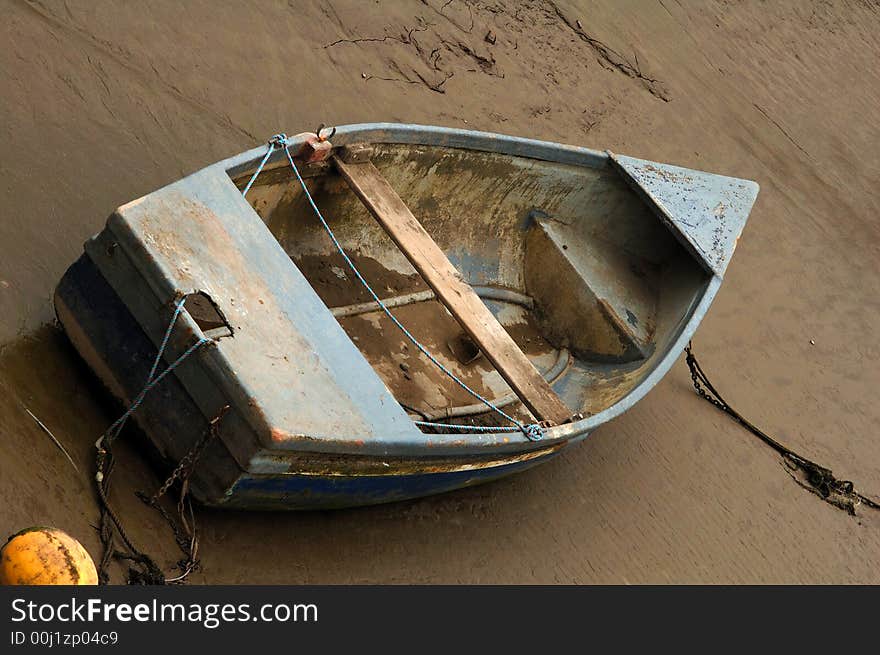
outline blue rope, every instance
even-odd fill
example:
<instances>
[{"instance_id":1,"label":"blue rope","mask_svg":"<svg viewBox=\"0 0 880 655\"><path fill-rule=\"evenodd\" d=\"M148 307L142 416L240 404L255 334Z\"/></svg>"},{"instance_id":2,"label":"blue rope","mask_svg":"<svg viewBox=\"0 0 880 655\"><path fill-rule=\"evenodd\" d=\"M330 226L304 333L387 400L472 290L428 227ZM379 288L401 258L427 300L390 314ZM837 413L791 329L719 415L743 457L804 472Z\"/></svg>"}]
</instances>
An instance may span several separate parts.
<instances>
[{"instance_id":1,"label":"blue rope","mask_svg":"<svg viewBox=\"0 0 880 655\"><path fill-rule=\"evenodd\" d=\"M263 169L265 165L277 146L286 145L287 143L287 137L284 133L280 133L273 136L267 143L268 149L265 155L242 192L242 197L246 196L255 181Z\"/></svg>"},{"instance_id":2,"label":"blue rope","mask_svg":"<svg viewBox=\"0 0 880 655\"><path fill-rule=\"evenodd\" d=\"M147 378L146 383L149 383L153 378L169 341L172 332L178 318L185 304L186 297L184 296L175 304L175 308L171 319L167 327L150 371Z\"/></svg>"},{"instance_id":3,"label":"blue rope","mask_svg":"<svg viewBox=\"0 0 880 655\"><path fill-rule=\"evenodd\" d=\"M516 426L515 428L458 425L417 421L413 422L417 425L483 432L512 432L521 431L528 439L537 441L543 439L543 428L537 424L525 425L498 407L470 387L430 353L388 309L359 271L342 246L314 201L289 151L289 143L285 137L282 143L288 160L299 182L308 201L337 250L360 282L387 317L399 328L411 343L435 365L460 387L489 408ZM265 161L274 149L274 144L270 141Z\"/></svg>"},{"instance_id":4,"label":"blue rope","mask_svg":"<svg viewBox=\"0 0 880 655\"><path fill-rule=\"evenodd\" d=\"M175 369L194 352L200 347L211 340L203 337L193 344L181 355L156 377L156 372L169 342L171 334L187 298L183 297L176 304L173 315L166 330L144 386L126 412L115 421L104 433L98 443L106 442L108 446L117 438L127 420L140 406L148 392L154 388L171 372Z\"/></svg>"},{"instance_id":5,"label":"blue rope","mask_svg":"<svg viewBox=\"0 0 880 655\"><path fill-rule=\"evenodd\" d=\"M262 160L259 165L242 192L242 195L245 196L248 192L256 179L261 172L267 161L274 150L274 146L270 143L266 154Z\"/></svg>"}]
</instances>

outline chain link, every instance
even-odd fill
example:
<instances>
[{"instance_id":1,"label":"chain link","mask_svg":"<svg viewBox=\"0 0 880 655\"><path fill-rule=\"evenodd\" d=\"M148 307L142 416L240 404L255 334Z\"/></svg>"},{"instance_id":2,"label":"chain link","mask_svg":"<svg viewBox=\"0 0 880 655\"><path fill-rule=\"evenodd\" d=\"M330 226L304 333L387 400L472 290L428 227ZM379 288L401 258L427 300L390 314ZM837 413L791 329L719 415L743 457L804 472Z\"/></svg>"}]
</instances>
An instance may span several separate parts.
<instances>
[{"instance_id":1,"label":"chain link","mask_svg":"<svg viewBox=\"0 0 880 655\"><path fill-rule=\"evenodd\" d=\"M182 574L174 578L165 580L165 582L180 582L198 568L198 539L194 513L189 495L189 479L200 456L208 443L219 437L219 423L229 410L229 405L225 405L221 410L210 422L208 427L193 446L182 458L170 475L151 497L139 491L136 495L147 505L158 511L172 529L176 543L185 557L177 563ZM163 507L160 500L177 481L181 481L181 490L177 505L179 524Z\"/></svg>"},{"instance_id":2,"label":"chain link","mask_svg":"<svg viewBox=\"0 0 880 655\"><path fill-rule=\"evenodd\" d=\"M218 431L217 426L219 422L230 409L229 405L225 405L223 409L211 420L208 428L190 450L187 454L183 456L177 466L166 480L159 488L155 494L150 498L151 503L157 503L160 498L166 494L175 481L180 480L188 480L196 463L204 448L213 438L217 436Z\"/></svg>"}]
</instances>

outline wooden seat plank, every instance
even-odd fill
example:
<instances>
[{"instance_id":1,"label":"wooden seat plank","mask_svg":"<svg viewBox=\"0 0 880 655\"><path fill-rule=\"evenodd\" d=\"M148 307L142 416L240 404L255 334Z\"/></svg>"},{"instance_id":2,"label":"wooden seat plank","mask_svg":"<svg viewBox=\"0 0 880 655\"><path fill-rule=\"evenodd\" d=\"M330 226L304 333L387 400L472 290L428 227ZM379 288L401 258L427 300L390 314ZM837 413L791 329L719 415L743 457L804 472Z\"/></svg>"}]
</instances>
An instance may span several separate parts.
<instances>
[{"instance_id":1,"label":"wooden seat plank","mask_svg":"<svg viewBox=\"0 0 880 655\"><path fill-rule=\"evenodd\" d=\"M568 421L572 414L543 377L452 264L387 181L369 160L347 163L340 156L333 156L334 164L350 187L396 244L450 312L529 410L540 420L560 424Z\"/></svg>"}]
</instances>

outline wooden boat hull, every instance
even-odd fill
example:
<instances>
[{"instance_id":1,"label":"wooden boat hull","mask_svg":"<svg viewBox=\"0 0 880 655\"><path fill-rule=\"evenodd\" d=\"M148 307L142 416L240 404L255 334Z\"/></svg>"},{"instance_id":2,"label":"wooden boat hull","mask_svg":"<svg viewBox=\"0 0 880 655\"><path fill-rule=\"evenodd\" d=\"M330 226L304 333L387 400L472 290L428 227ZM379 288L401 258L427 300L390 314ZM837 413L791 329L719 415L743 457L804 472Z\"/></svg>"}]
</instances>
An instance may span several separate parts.
<instances>
[{"instance_id":1,"label":"wooden boat hull","mask_svg":"<svg viewBox=\"0 0 880 655\"><path fill-rule=\"evenodd\" d=\"M503 477L544 462L632 406L665 374L690 338L715 295L758 189L753 183L576 148L509 137L421 126L365 125L338 128L333 144L364 143L377 146L372 156L471 285L485 285L484 300L576 418L549 428L538 442L521 433L419 431L412 418L433 411L454 421L497 425L459 401L437 408L435 393L452 398L381 321L356 294L336 297L345 273L330 266L325 243L287 188L291 182L279 157L269 160L264 183L244 202L239 191L267 150L263 147L226 160L119 209L60 281L55 298L57 316L78 351L116 399L127 407L143 388L176 300L186 296L188 302L168 343L166 365L206 334L217 337L148 394L132 418L171 468L206 434L210 420L223 413L218 439L209 440L190 479L194 496L205 505L254 509L315 509L375 504L434 494ZM443 308L426 305L424 287L406 287L416 276L382 277L384 270L403 270L393 247L381 243L368 216L325 165L302 165L318 203L347 222L333 222L344 244L388 283L401 316L431 310L421 332L442 351L446 337ZM496 400L507 387L482 359L462 364L446 352L446 364ZM471 228L446 232L449 218L435 197L448 191L471 218ZM495 170L502 183L475 190L466 205L470 183L454 188L458 166L472 176ZM417 167L425 165L438 177L439 192L422 181ZM509 409L525 422L529 412L515 403ZM476 216L482 198L494 213ZM198 302L215 311L206 319ZM413 397L428 404L412 409Z\"/></svg>"}]
</instances>

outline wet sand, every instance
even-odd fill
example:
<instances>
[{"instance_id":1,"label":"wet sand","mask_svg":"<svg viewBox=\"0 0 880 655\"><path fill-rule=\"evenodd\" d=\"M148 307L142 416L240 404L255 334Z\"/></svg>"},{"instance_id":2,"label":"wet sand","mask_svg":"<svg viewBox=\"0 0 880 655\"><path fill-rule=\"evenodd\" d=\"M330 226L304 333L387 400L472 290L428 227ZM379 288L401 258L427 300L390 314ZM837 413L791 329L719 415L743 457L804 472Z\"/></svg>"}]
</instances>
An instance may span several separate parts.
<instances>
[{"instance_id":1,"label":"wet sand","mask_svg":"<svg viewBox=\"0 0 880 655\"><path fill-rule=\"evenodd\" d=\"M116 413L53 323L51 292L58 279L115 207L282 130L293 133L329 124L375 121L415 122L487 130L592 147L757 180L763 188L722 287L694 342L704 367L727 399L761 426L874 497L880 496L880 347L877 343L880 270L880 114L880 9L861 2L589 2L424 2L220 3L18 2L6 2L0 52L0 208L0 534L38 523L58 526L78 536L97 557L97 509L90 482L95 440ZM777 456L695 395L682 362L636 407L548 465L498 483L419 501L358 510L304 514L253 514L200 510L202 569L192 580L210 583L472 582L476 583L809 582L880 582L880 516L862 507L853 518L795 485ZM169 569L179 556L159 517L132 495L159 485L158 475L136 451L122 448L113 492L134 540ZM22 408L30 408L69 449L76 471Z\"/></svg>"}]
</instances>

